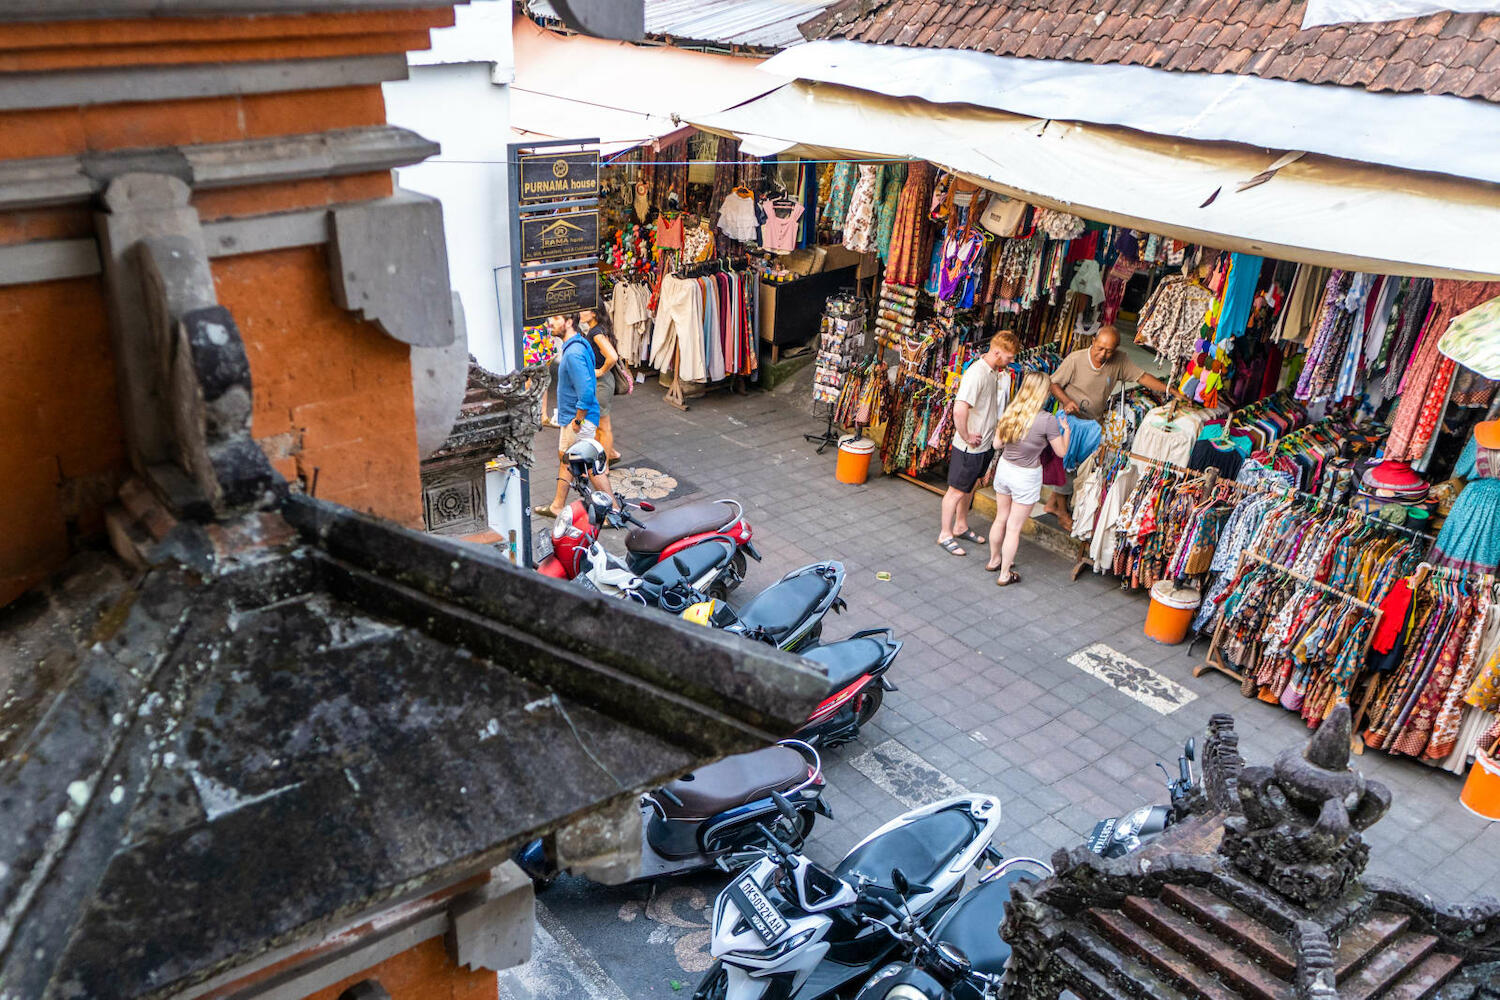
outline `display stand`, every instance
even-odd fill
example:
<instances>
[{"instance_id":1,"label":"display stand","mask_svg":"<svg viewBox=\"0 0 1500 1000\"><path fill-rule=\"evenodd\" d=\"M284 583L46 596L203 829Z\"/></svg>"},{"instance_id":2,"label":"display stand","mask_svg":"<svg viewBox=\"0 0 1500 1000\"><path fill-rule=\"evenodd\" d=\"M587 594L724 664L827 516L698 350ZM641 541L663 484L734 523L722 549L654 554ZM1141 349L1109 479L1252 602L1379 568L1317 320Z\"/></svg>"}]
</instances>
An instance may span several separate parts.
<instances>
[{"instance_id":1,"label":"display stand","mask_svg":"<svg viewBox=\"0 0 1500 1000\"><path fill-rule=\"evenodd\" d=\"M809 442L818 443L816 454L822 454L828 446L837 446L841 436L834 424L836 404L831 402L828 407L827 425L824 431L819 434L808 433L804 435L805 440Z\"/></svg>"}]
</instances>

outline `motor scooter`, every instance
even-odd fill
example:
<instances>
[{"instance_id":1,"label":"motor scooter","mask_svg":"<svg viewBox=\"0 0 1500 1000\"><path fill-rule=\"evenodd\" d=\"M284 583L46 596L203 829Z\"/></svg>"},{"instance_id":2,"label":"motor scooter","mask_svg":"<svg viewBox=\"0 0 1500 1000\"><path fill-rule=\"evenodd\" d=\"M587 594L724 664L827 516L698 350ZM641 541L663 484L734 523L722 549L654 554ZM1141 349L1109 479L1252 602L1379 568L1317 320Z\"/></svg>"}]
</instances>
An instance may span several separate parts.
<instances>
[{"instance_id":1,"label":"motor scooter","mask_svg":"<svg viewBox=\"0 0 1500 1000\"><path fill-rule=\"evenodd\" d=\"M652 566L709 537L726 536L734 540L736 547L733 568L735 586L744 579L748 565L747 556L760 562L761 557L752 542L752 529L745 517L743 505L736 500L726 499L695 501L658 511L649 502L641 502L636 506L649 515L632 520L633 528L625 537L626 565L636 574L643 574Z\"/></svg>"},{"instance_id":2,"label":"motor scooter","mask_svg":"<svg viewBox=\"0 0 1500 1000\"><path fill-rule=\"evenodd\" d=\"M1186 801L1196 787L1192 772L1196 744L1194 738L1188 738L1178 762L1180 775L1174 780L1161 762L1156 763L1168 779L1169 804L1142 806L1122 816L1103 820L1096 824L1088 839L1087 846L1094 853L1107 858L1121 857L1134 851L1158 836L1185 816Z\"/></svg>"},{"instance_id":3,"label":"motor scooter","mask_svg":"<svg viewBox=\"0 0 1500 1000\"><path fill-rule=\"evenodd\" d=\"M756 595L737 610L721 599L707 599L694 603L682 612L682 618L794 652L813 646L821 639L824 617L831 610L839 614L848 607L841 594L846 572L842 564L834 560L810 564L792 571Z\"/></svg>"},{"instance_id":4,"label":"motor scooter","mask_svg":"<svg viewBox=\"0 0 1500 1000\"><path fill-rule=\"evenodd\" d=\"M960 897L929 932L904 906L890 932L907 954L906 960L891 963L877 971L862 987L854 1000L998 1000L1011 947L999 935L1013 884L1053 873L1051 865L1037 859L1017 857L1004 860L982 876L974 888ZM894 881L901 873L893 872Z\"/></svg>"},{"instance_id":5,"label":"motor scooter","mask_svg":"<svg viewBox=\"0 0 1500 1000\"><path fill-rule=\"evenodd\" d=\"M647 881L715 867L731 873L759 858L765 841L759 827L770 823L799 850L813 828L816 815L833 816L821 797L825 784L818 752L806 742L790 739L767 748L729 757L693 771L641 797L642 837L640 874L635 881ZM549 886L559 872L539 839L517 853L515 860L539 888ZM791 805L794 819L786 819L771 796L774 792Z\"/></svg>"},{"instance_id":6,"label":"motor scooter","mask_svg":"<svg viewBox=\"0 0 1500 1000\"><path fill-rule=\"evenodd\" d=\"M738 543L729 535L705 536L693 545L682 547L640 575L603 547L600 538L602 527L621 527L636 520L630 504L590 487L585 460L578 461L572 486L581 496L555 519L549 542L551 551L544 553L537 566L540 573L559 579L578 580L599 592L655 606L661 591L672 586L683 586L721 598L737 587L742 579L737 566L743 565Z\"/></svg>"},{"instance_id":7,"label":"motor scooter","mask_svg":"<svg viewBox=\"0 0 1500 1000\"><path fill-rule=\"evenodd\" d=\"M695 1000L822 1000L846 994L888 960L901 943L890 931L903 915L925 927L933 924L960 895L967 871L998 855L990 845L1000 823L1000 800L988 795L962 795L915 809L884 825L861 841L832 871L820 867L765 828L767 846L761 859L734 878L718 897L713 910L710 951L715 960L693 995ZM792 807L773 796L785 815Z\"/></svg>"}]
</instances>

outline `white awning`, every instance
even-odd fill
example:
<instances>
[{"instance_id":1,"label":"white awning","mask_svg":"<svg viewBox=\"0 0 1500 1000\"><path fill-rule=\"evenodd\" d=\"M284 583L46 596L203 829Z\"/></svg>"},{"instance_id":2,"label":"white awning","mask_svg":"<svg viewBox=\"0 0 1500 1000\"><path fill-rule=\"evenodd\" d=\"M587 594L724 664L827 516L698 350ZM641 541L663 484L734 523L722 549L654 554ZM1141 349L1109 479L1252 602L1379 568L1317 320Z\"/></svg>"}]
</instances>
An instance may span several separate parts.
<instances>
[{"instance_id":1,"label":"white awning","mask_svg":"<svg viewBox=\"0 0 1500 1000\"><path fill-rule=\"evenodd\" d=\"M1043 120L988 109L895 98L839 86L796 82L731 110L689 118L692 124L721 133L796 143L795 150L812 157L898 157L930 160L1009 196L1104 221L1220 248L1378 273L1459 278L1500 279L1500 243L1490 236L1500 228L1500 185L1367 165L1310 154L1283 166L1263 182L1237 191L1277 162L1280 154L1238 144L1173 139L1116 127Z\"/></svg>"},{"instance_id":2,"label":"white awning","mask_svg":"<svg viewBox=\"0 0 1500 1000\"><path fill-rule=\"evenodd\" d=\"M547 31L518 13L514 18L515 77L510 87L511 129L518 141L599 137L603 154L610 155L644 144L656 142L684 128L686 119L725 109L770 92L786 79L759 71L760 60L704 53L665 47L650 47Z\"/></svg>"},{"instance_id":3,"label":"white awning","mask_svg":"<svg viewBox=\"0 0 1500 1000\"><path fill-rule=\"evenodd\" d=\"M1500 182L1500 104L1448 95L1373 92L1357 87L1312 84L1230 73L1184 73L1139 65L1105 64L996 55L985 52L824 40L791 48L763 63L762 70L790 79L829 83L895 97L913 97L941 104L967 104L1037 118L1127 127L1148 133L1191 140L1228 141L1283 151L1297 150L1366 163Z\"/></svg>"}]
</instances>

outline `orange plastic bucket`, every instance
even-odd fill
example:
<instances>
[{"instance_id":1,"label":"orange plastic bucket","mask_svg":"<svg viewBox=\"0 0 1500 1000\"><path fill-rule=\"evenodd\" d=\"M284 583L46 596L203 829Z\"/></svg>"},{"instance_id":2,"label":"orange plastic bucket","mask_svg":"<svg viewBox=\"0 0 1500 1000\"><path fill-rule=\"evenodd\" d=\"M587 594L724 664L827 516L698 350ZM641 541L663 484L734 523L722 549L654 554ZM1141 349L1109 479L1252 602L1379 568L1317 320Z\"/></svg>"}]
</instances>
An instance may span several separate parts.
<instances>
[{"instance_id":1,"label":"orange plastic bucket","mask_svg":"<svg viewBox=\"0 0 1500 1000\"><path fill-rule=\"evenodd\" d=\"M1161 580L1151 587L1151 599L1144 627L1145 636L1157 642L1172 645L1178 644L1185 639L1193 617L1201 601L1200 592L1194 588L1185 587L1179 588L1170 580Z\"/></svg>"},{"instance_id":2,"label":"orange plastic bucket","mask_svg":"<svg viewBox=\"0 0 1500 1000\"><path fill-rule=\"evenodd\" d=\"M1472 813L1490 821L1500 820L1500 763L1480 748L1476 753L1476 759L1469 772L1460 796L1460 803Z\"/></svg>"},{"instance_id":3,"label":"orange plastic bucket","mask_svg":"<svg viewBox=\"0 0 1500 1000\"><path fill-rule=\"evenodd\" d=\"M837 481L849 484L862 484L866 482L871 458L876 444L872 439L848 435L839 440L836 474Z\"/></svg>"}]
</instances>

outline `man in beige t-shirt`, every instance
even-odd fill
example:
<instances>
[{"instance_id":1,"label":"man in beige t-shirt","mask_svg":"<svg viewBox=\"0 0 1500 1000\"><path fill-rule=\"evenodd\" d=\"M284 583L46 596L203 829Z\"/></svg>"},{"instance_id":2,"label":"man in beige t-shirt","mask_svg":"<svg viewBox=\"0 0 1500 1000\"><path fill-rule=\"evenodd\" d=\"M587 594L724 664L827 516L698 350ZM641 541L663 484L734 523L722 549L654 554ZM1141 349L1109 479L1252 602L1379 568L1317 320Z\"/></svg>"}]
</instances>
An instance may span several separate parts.
<instances>
[{"instance_id":1,"label":"man in beige t-shirt","mask_svg":"<svg viewBox=\"0 0 1500 1000\"><path fill-rule=\"evenodd\" d=\"M967 555L958 540L966 540L982 546L988 540L969 529L967 518L975 486L988 467L993 456L992 440L999 414L999 370L1008 366L1019 351L1019 343L1013 333L1004 330L992 337L987 352L968 366L961 377L953 408L953 435L948 474L948 488L943 498L938 544L955 556Z\"/></svg>"},{"instance_id":2,"label":"man in beige t-shirt","mask_svg":"<svg viewBox=\"0 0 1500 1000\"><path fill-rule=\"evenodd\" d=\"M1159 379L1147 373L1119 351L1120 335L1114 326L1104 326L1097 333L1090 347L1072 352L1062 362L1052 376L1051 392L1061 405L1066 418L1070 423L1074 440L1084 447L1075 455L1070 448L1069 469L1076 467L1098 446L1100 435L1099 423L1105 414L1111 392L1119 383L1136 381L1154 393L1166 395L1168 389ZM1065 530L1071 530L1072 523L1066 500L1072 491L1071 481L1066 486L1053 488L1046 504L1046 511L1055 515Z\"/></svg>"}]
</instances>

